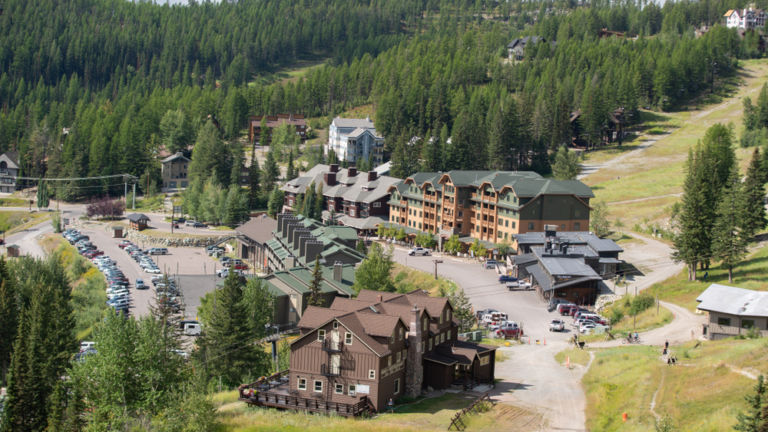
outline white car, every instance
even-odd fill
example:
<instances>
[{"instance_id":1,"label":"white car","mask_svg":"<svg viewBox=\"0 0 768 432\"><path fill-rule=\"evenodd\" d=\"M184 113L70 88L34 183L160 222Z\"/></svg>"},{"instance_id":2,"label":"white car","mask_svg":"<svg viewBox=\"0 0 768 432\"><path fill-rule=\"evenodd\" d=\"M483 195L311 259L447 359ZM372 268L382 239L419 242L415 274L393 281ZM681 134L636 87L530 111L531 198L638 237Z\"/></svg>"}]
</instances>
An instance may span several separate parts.
<instances>
[{"instance_id":1,"label":"white car","mask_svg":"<svg viewBox=\"0 0 768 432\"><path fill-rule=\"evenodd\" d=\"M560 320L554 319L556 320L552 320L550 324L549 329L550 332L555 331L560 332L564 331L565 327L565 323L561 320Z\"/></svg>"},{"instance_id":2,"label":"white car","mask_svg":"<svg viewBox=\"0 0 768 432\"><path fill-rule=\"evenodd\" d=\"M584 334L591 332L592 330L596 328L595 324L591 322L586 322L580 326L579 331Z\"/></svg>"},{"instance_id":3,"label":"white car","mask_svg":"<svg viewBox=\"0 0 768 432\"><path fill-rule=\"evenodd\" d=\"M112 293L107 294L107 298L110 300L117 298L127 297L131 294L127 290L124 290L120 291L116 291Z\"/></svg>"},{"instance_id":4,"label":"white car","mask_svg":"<svg viewBox=\"0 0 768 432\"><path fill-rule=\"evenodd\" d=\"M410 250L408 254L409 256L413 256L417 255L426 256L430 255L430 251L428 249L421 247L414 247L414 248Z\"/></svg>"},{"instance_id":5,"label":"white car","mask_svg":"<svg viewBox=\"0 0 768 432\"><path fill-rule=\"evenodd\" d=\"M160 274L161 272L159 268L155 267L145 268L145 272L155 274Z\"/></svg>"}]
</instances>

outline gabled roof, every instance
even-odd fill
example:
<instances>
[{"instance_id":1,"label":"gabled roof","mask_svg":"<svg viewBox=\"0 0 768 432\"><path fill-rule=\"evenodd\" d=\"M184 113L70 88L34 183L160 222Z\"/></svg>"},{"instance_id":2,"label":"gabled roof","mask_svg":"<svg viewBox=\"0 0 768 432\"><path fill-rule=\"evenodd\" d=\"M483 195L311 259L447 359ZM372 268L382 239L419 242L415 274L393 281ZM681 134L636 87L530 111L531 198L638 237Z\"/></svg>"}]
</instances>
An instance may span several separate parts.
<instances>
[{"instance_id":1,"label":"gabled roof","mask_svg":"<svg viewBox=\"0 0 768 432\"><path fill-rule=\"evenodd\" d=\"M339 128L367 128L374 129L374 123L368 118L363 119L335 117L333 120L332 124Z\"/></svg>"},{"instance_id":2,"label":"gabled roof","mask_svg":"<svg viewBox=\"0 0 768 432\"><path fill-rule=\"evenodd\" d=\"M738 16L738 12L734 10L730 9L732 10L728 10L724 15L724 17L729 17L733 14L736 13Z\"/></svg>"},{"instance_id":3,"label":"gabled roof","mask_svg":"<svg viewBox=\"0 0 768 432\"><path fill-rule=\"evenodd\" d=\"M510 48L514 48L519 46L523 48L529 43L536 43L540 41L545 41L544 37L536 36L524 36L526 37L516 39L509 43L507 47Z\"/></svg>"},{"instance_id":4,"label":"gabled roof","mask_svg":"<svg viewBox=\"0 0 768 432\"><path fill-rule=\"evenodd\" d=\"M0 155L0 159L4 159L6 160L8 164L8 168L17 169L19 168L19 163L18 152L14 151L9 151Z\"/></svg>"},{"instance_id":5,"label":"gabled roof","mask_svg":"<svg viewBox=\"0 0 768 432\"><path fill-rule=\"evenodd\" d=\"M126 216L127 219L132 222L138 223L142 221L148 221L149 219L146 215L139 213L133 213Z\"/></svg>"},{"instance_id":6,"label":"gabled roof","mask_svg":"<svg viewBox=\"0 0 768 432\"><path fill-rule=\"evenodd\" d=\"M164 164L172 162L178 160L185 162L190 162L190 161L187 157L186 158L182 152L178 152L174 154L163 159L162 162Z\"/></svg>"},{"instance_id":7,"label":"gabled roof","mask_svg":"<svg viewBox=\"0 0 768 432\"><path fill-rule=\"evenodd\" d=\"M699 302L698 309L739 316L762 317L768 317L768 291L758 291L716 284L712 284L696 299Z\"/></svg>"},{"instance_id":8,"label":"gabled roof","mask_svg":"<svg viewBox=\"0 0 768 432\"><path fill-rule=\"evenodd\" d=\"M263 244L269 241L273 238L272 236L277 227L277 221L264 214L260 216L251 218L249 221L235 228L236 232L256 242Z\"/></svg>"}]
</instances>

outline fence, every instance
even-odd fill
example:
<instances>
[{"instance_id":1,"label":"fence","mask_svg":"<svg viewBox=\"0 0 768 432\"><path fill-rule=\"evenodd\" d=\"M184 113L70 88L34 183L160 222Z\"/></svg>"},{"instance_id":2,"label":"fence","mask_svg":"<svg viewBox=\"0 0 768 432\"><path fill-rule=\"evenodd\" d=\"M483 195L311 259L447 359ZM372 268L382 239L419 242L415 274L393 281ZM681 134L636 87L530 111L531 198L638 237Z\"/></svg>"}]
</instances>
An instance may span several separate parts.
<instances>
[{"instance_id":1,"label":"fence","mask_svg":"<svg viewBox=\"0 0 768 432\"><path fill-rule=\"evenodd\" d=\"M495 404L491 399L488 392L486 392L475 400L467 407L456 413L454 417L452 418L451 423L448 428L449 432L454 426L457 431L463 431L467 428L463 420L467 415L474 414L486 411L486 407L490 404L491 406Z\"/></svg>"}]
</instances>

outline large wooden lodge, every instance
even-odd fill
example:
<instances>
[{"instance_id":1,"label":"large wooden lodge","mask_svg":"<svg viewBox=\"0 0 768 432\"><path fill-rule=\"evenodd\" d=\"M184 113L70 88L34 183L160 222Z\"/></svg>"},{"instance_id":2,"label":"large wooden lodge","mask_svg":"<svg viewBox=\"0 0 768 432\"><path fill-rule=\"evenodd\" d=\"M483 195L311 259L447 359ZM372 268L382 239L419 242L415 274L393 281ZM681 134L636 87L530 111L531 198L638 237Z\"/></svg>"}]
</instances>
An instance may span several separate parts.
<instances>
[{"instance_id":1,"label":"large wooden lodge","mask_svg":"<svg viewBox=\"0 0 768 432\"><path fill-rule=\"evenodd\" d=\"M240 386L240 399L252 405L335 413L346 416L354 416L366 411L383 411L390 400L404 396L418 396L427 388L440 389L458 385L467 388L479 383L494 383L495 347L476 344L459 340L457 322L454 318L452 307L446 298L431 297L419 290L404 294L362 290L356 299L337 297L329 308L309 306L299 322L300 337L291 344L290 369L254 383Z\"/></svg>"}]
</instances>

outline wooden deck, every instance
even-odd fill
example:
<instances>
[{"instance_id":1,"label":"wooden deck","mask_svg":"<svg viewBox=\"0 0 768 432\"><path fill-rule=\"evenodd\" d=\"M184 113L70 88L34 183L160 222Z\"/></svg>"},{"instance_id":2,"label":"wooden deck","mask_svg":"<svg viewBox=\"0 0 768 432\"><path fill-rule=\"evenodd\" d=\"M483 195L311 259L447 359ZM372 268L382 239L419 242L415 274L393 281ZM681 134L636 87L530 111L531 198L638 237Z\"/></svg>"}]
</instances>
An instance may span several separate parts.
<instances>
[{"instance_id":1,"label":"wooden deck","mask_svg":"<svg viewBox=\"0 0 768 432\"><path fill-rule=\"evenodd\" d=\"M288 371L283 371L268 377L263 377L252 384L244 384L239 387L239 400L253 406L261 406L285 409L299 410L325 414L334 413L341 416L348 417L358 416L371 410L371 404L366 396L361 397L360 401L354 404L339 403L326 401L319 398L306 398L295 395L289 390L288 377Z\"/></svg>"}]
</instances>

